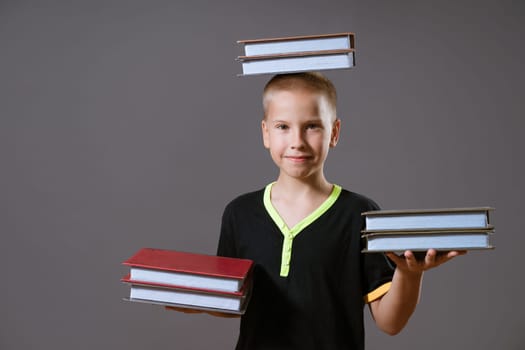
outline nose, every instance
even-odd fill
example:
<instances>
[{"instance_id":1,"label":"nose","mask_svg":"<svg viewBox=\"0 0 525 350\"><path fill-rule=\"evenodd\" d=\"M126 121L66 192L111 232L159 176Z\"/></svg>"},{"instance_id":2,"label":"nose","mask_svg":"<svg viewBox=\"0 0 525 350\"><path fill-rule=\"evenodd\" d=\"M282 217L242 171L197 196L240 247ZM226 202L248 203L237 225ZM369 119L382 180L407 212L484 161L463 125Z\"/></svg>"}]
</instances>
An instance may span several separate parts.
<instances>
[{"instance_id":1,"label":"nose","mask_svg":"<svg viewBox=\"0 0 525 350\"><path fill-rule=\"evenodd\" d=\"M299 149L303 148L305 144L304 137L304 131L299 128L295 128L291 134L291 148L294 149Z\"/></svg>"}]
</instances>

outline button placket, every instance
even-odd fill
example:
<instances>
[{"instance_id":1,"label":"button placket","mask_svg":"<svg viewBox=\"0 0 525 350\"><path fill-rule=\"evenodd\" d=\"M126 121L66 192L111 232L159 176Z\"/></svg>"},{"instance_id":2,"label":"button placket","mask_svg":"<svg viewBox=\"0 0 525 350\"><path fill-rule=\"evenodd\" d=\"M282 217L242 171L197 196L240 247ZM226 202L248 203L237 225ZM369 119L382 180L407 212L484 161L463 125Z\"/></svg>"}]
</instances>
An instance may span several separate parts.
<instances>
[{"instance_id":1,"label":"button placket","mask_svg":"<svg viewBox=\"0 0 525 350\"><path fill-rule=\"evenodd\" d=\"M288 275L290 266L293 238L293 234L291 231L287 231L289 232L283 233L284 237L282 252L281 268L280 275L280 276L285 277Z\"/></svg>"}]
</instances>

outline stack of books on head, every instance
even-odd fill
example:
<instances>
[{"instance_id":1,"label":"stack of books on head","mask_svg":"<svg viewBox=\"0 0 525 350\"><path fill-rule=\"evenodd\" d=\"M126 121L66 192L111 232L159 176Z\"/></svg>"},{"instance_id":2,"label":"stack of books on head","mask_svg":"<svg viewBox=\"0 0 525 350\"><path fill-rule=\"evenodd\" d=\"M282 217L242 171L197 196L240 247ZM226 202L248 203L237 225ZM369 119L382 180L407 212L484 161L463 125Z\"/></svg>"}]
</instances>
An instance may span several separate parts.
<instances>
[{"instance_id":1,"label":"stack of books on head","mask_svg":"<svg viewBox=\"0 0 525 350\"><path fill-rule=\"evenodd\" d=\"M355 66L355 37L353 33L348 33L327 34L304 36L247 40L239 40L238 43L244 45L244 55L236 57L242 64L243 75L270 74L339 69L346 69Z\"/></svg>"},{"instance_id":2,"label":"stack of books on head","mask_svg":"<svg viewBox=\"0 0 525 350\"><path fill-rule=\"evenodd\" d=\"M249 301L252 283L253 262L249 260L183 252L148 248L144 248L122 263L130 267L130 272L120 280L130 285L130 296L125 300L178 307L192 309L214 311L237 314L243 314Z\"/></svg>"},{"instance_id":3,"label":"stack of books on head","mask_svg":"<svg viewBox=\"0 0 525 350\"><path fill-rule=\"evenodd\" d=\"M457 208L418 210L382 210L372 211L361 213L365 218L365 228L362 232L364 247L363 252L386 252L391 251L398 252L407 250L418 251L425 251L429 249L435 249L439 251L485 249L493 249L492 236L495 227L489 223L489 212L494 208L486 207L478 207L474 208Z\"/></svg>"}]
</instances>

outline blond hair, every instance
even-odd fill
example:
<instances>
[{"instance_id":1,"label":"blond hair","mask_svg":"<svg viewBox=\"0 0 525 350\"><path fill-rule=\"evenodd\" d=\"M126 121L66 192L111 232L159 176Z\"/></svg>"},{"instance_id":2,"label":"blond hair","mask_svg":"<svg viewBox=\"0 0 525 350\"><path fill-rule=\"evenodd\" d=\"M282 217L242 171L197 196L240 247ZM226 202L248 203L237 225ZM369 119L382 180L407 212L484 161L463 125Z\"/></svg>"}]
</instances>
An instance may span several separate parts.
<instances>
[{"instance_id":1,"label":"blond hair","mask_svg":"<svg viewBox=\"0 0 525 350\"><path fill-rule=\"evenodd\" d=\"M276 74L265 86L263 92L263 102L264 116L266 117L268 102L272 92L281 91L289 91L303 89L320 94L325 97L329 107L333 110L334 119L336 115L337 93L335 87L332 82L321 74L316 72L303 72L299 73Z\"/></svg>"}]
</instances>

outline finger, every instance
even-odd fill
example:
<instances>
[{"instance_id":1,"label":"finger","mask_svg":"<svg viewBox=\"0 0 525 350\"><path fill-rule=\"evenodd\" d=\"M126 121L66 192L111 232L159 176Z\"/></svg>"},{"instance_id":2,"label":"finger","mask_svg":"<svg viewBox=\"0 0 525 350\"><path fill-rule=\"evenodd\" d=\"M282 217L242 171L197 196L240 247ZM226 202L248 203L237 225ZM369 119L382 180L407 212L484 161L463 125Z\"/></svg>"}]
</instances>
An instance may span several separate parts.
<instances>
[{"instance_id":1,"label":"finger","mask_svg":"<svg viewBox=\"0 0 525 350\"><path fill-rule=\"evenodd\" d=\"M449 261L457 256L464 255L468 252L465 250L461 250L459 251L449 251L442 254L443 255L439 257L439 261L438 265Z\"/></svg>"},{"instance_id":2,"label":"finger","mask_svg":"<svg viewBox=\"0 0 525 350\"><path fill-rule=\"evenodd\" d=\"M236 318L240 317L240 315L234 314L232 314L221 312L208 311L207 313L210 315L217 317L228 318Z\"/></svg>"},{"instance_id":3,"label":"finger","mask_svg":"<svg viewBox=\"0 0 525 350\"><path fill-rule=\"evenodd\" d=\"M407 266L410 270L418 270L419 268L419 263L416 258L416 257L412 251L408 250L404 252L404 255Z\"/></svg>"},{"instance_id":4,"label":"finger","mask_svg":"<svg viewBox=\"0 0 525 350\"><path fill-rule=\"evenodd\" d=\"M397 265L396 266L403 263L404 262L404 258L399 256L396 254L392 252L388 252L384 254Z\"/></svg>"},{"instance_id":5,"label":"finger","mask_svg":"<svg viewBox=\"0 0 525 350\"><path fill-rule=\"evenodd\" d=\"M181 310L182 312L190 314L202 313L202 311L201 310L191 309L185 309Z\"/></svg>"},{"instance_id":6,"label":"finger","mask_svg":"<svg viewBox=\"0 0 525 350\"><path fill-rule=\"evenodd\" d=\"M169 306L165 306L165 308L166 310L175 311L186 313L200 313L203 311L194 309L179 307Z\"/></svg>"},{"instance_id":7,"label":"finger","mask_svg":"<svg viewBox=\"0 0 525 350\"><path fill-rule=\"evenodd\" d=\"M406 262L407 264L406 258L404 253L397 254L392 252L389 256L396 265L397 267L401 267L402 268L406 267Z\"/></svg>"},{"instance_id":8,"label":"finger","mask_svg":"<svg viewBox=\"0 0 525 350\"><path fill-rule=\"evenodd\" d=\"M455 257L457 256L464 255L468 252L465 250L461 250L457 251L449 251L446 255L446 257L450 259Z\"/></svg>"},{"instance_id":9,"label":"finger","mask_svg":"<svg viewBox=\"0 0 525 350\"><path fill-rule=\"evenodd\" d=\"M434 249L429 249L425 257L425 265L429 267L435 266L436 262L437 251Z\"/></svg>"}]
</instances>

